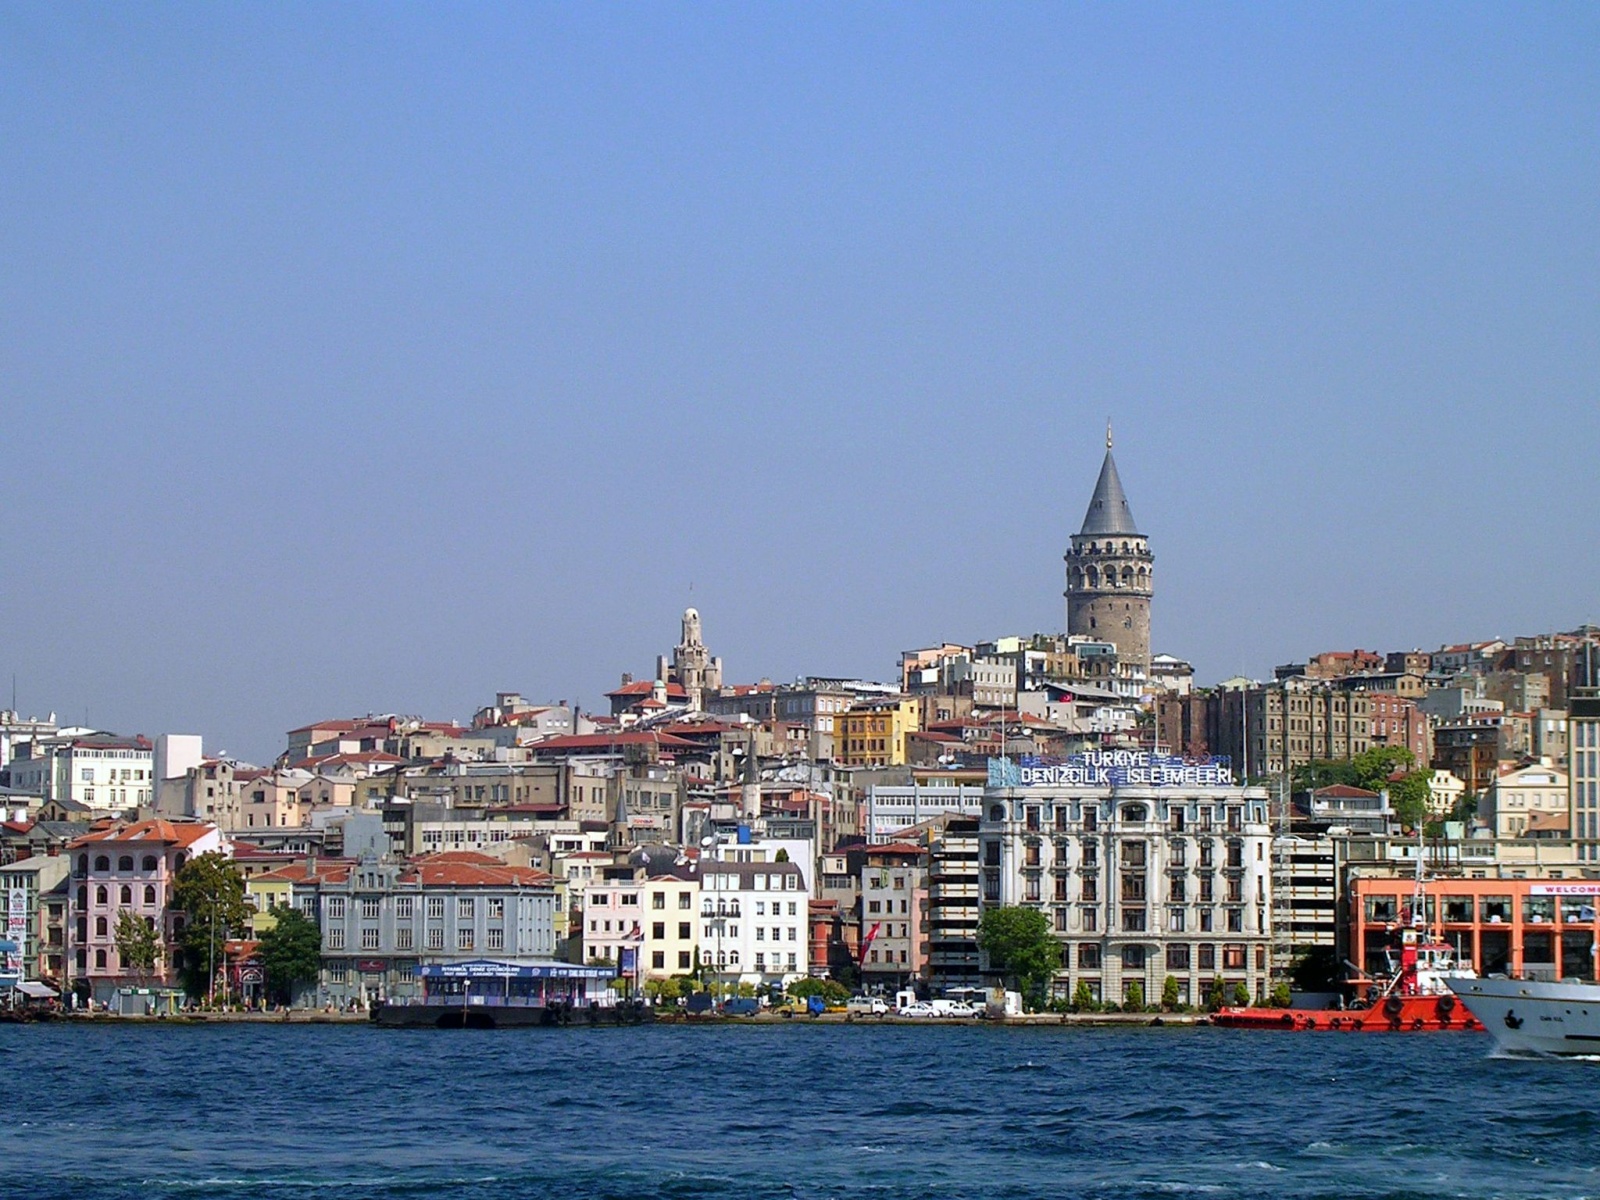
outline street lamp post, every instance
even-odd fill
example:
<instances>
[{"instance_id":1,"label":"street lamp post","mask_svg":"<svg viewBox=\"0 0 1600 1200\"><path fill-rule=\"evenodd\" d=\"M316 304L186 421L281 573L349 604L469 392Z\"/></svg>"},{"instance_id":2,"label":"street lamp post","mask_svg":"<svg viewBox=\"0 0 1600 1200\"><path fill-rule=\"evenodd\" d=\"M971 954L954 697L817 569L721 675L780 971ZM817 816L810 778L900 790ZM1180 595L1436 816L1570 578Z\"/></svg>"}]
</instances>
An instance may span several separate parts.
<instances>
[{"instance_id":1,"label":"street lamp post","mask_svg":"<svg viewBox=\"0 0 1600 1200\"><path fill-rule=\"evenodd\" d=\"M218 895L214 891L211 896L211 913L212 919L210 923L209 934L210 949L209 954L208 1001L209 1007L215 1007L215 988L216 980L215 965L216 943L217 907Z\"/></svg>"}]
</instances>

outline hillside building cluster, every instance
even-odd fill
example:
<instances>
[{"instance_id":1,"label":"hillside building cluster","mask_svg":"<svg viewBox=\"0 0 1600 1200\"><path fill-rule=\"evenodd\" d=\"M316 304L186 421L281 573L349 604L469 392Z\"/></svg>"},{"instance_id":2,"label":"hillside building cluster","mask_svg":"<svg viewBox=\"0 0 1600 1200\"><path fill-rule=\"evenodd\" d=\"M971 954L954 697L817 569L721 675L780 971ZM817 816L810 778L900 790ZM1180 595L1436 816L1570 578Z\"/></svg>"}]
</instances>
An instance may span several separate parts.
<instances>
[{"instance_id":1,"label":"hillside building cluster","mask_svg":"<svg viewBox=\"0 0 1600 1200\"><path fill-rule=\"evenodd\" d=\"M729 684L694 608L683 612L678 644L644 677L623 676L598 713L503 692L462 722L387 714L315 721L289 732L276 760L261 765L206 754L195 735L130 736L0 712L0 883L10 914L1 987L115 1006L132 994L178 1000L178 939L187 916L171 904L173 879L194 856L221 852L243 874L253 921L214 956L214 984L247 1001L263 995L257 940L286 906L313 917L322 937L321 975L301 988L300 1004L349 1006L418 996L424 976L462 964L501 963L636 993L673 976L769 990L828 975L870 992L989 985L996 978L976 939L986 906L1036 907L1061 945L1054 991L1110 1002L1175 986L1192 1003L1217 981L1261 996L1309 951L1369 961L1405 907L1421 860L1435 919L1480 971L1593 975L1600 868L1600 628L1394 652L1331 651L1276 668L1270 681L1237 678L1200 688L1182 657L1151 652L1155 555L1132 515L1109 435L1085 517L1066 550L1064 630L907 649L889 681L819 676ZM1297 773L1317 762L1352 762L1377 747L1400 747L1429 774L1426 830L1404 829L1385 785L1299 787ZM157 931L164 949L154 974L137 978L119 960L114 930L129 910Z\"/></svg>"}]
</instances>

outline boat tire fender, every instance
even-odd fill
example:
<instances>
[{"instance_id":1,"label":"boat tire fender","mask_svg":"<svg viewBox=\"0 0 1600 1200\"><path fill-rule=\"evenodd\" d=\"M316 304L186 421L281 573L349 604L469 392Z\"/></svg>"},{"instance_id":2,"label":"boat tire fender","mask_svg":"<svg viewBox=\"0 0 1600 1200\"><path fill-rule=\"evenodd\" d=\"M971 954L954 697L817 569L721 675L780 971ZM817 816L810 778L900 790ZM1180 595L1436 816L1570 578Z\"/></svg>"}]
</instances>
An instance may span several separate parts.
<instances>
[{"instance_id":1,"label":"boat tire fender","mask_svg":"<svg viewBox=\"0 0 1600 1200\"><path fill-rule=\"evenodd\" d=\"M1384 1013L1391 1018L1398 1017L1402 1011L1403 1007L1403 1003L1399 997L1392 995L1385 1000L1383 1007Z\"/></svg>"},{"instance_id":2,"label":"boat tire fender","mask_svg":"<svg viewBox=\"0 0 1600 1200\"><path fill-rule=\"evenodd\" d=\"M1337 1031L1341 1030L1343 1027L1343 1019L1335 1017L1330 1020L1330 1029Z\"/></svg>"},{"instance_id":3,"label":"boat tire fender","mask_svg":"<svg viewBox=\"0 0 1600 1200\"><path fill-rule=\"evenodd\" d=\"M1437 1003L1437 1008L1440 1014L1447 1017L1452 1014L1456 1006L1456 998L1452 995L1445 995L1440 997Z\"/></svg>"},{"instance_id":4,"label":"boat tire fender","mask_svg":"<svg viewBox=\"0 0 1600 1200\"><path fill-rule=\"evenodd\" d=\"M1413 1031L1422 1031L1426 1023L1423 1017L1415 1017L1412 1022L1412 1026Z\"/></svg>"},{"instance_id":5,"label":"boat tire fender","mask_svg":"<svg viewBox=\"0 0 1600 1200\"><path fill-rule=\"evenodd\" d=\"M1280 1020L1285 1027L1292 1027L1294 1023L1295 1019L1290 1013L1284 1013Z\"/></svg>"}]
</instances>

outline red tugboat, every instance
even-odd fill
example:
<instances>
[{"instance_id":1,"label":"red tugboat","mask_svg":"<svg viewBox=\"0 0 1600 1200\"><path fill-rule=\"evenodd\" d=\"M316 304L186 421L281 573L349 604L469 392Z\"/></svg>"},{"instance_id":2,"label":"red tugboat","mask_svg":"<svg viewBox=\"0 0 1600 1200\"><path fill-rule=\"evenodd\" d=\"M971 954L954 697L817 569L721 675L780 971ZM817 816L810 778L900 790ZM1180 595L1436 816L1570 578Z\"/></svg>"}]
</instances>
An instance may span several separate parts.
<instances>
[{"instance_id":1,"label":"red tugboat","mask_svg":"<svg viewBox=\"0 0 1600 1200\"><path fill-rule=\"evenodd\" d=\"M1231 1027L1304 1032L1325 1031L1401 1033L1406 1032L1481 1031L1485 1027L1461 1006L1445 982L1447 977L1472 977L1473 971L1459 967L1451 946L1414 928L1402 931L1398 954L1390 950L1391 974L1380 988L1379 981L1364 975L1350 980L1356 999L1350 1008L1341 1010L1281 1009L1224 1006L1212 1018L1213 1024Z\"/></svg>"}]
</instances>

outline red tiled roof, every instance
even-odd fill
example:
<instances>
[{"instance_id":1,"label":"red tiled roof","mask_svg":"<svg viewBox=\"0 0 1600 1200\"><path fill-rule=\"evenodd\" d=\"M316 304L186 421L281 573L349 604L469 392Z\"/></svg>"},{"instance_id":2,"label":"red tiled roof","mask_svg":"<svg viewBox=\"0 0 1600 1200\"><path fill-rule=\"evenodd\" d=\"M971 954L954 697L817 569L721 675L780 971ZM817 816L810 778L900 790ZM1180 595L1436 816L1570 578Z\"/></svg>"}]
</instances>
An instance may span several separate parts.
<instances>
[{"instance_id":1,"label":"red tiled roof","mask_svg":"<svg viewBox=\"0 0 1600 1200\"><path fill-rule=\"evenodd\" d=\"M923 847L908 843L899 842L866 847L867 854L881 854L919 856L927 852Z\"/></svg>"},{"instance_id":2,"label":"red tiled roof","mask_svg":"<svg viewBox=\"0 0 1600 1200\"><path fill-rule=\"evenodd\" d=\"M393 765L408 762L405 758L382 751L369 751L330 753L301 760L294 764L297 768L312 769L327 765L365 764L378 763Z\"/></svg>"},{"instance_id":3,"label":"red tiled roof","mask_svg":"<svg viewBox=\"0 0 1600 1200\"><path fill-rule=\"evenodd\" d=\"M365 718L357 719L339 719L317 722L288 731L290 734L318 731L336 732L353 730L359 727L370 725L369 719Z\"/></svg>"},{"instance_id":4,"label":"red tiled roof","mask_svg":"<svg viewBox=\"0 0 1600 1200\"><path fill-rule=\"evenodd\" d=\"M354 866L353 860L341 859L317 858L313 864L303 859L280 868L257 875L250 882L285 882L296 883L320 880L331 882L344 882Z\"/></svg>"},{"instance_id":5,"label":"red tiled roof","mask_svg":"<svg viewBox=\"0 0 1600 1200\"><path fill-rule=\"evenodd\" d=\"M636 680L606 693L608 697L643 696L652 694L656 685L652 680ZM666 694L670 697L686 698L688 692L678 683L669 682L664 685Z\"/></svg>"},{"instance_id":6,"label":"red tiled roof","mask_svg":"<svg viewBox=\"0 0 1600 1200\"><path fill-rule=\"evenodd\" d=\"M1367 790L1346 785L1335 784L1316 790L1311 794L1318 797L1335 798L1372 798L1378 796L1377 792Z\"/></svg>"},{"instance_id":7,"label":"red tiled roof","mask_svg":"<svg viewBox=\"0 0 1600 1200\"><path fill-rule=\"evenodd\" d=\"M532 744L540 752L551 750L581 750L590 749L601 750L628 745L655 744L670 748L695 749L697 744L669 734L650 731L627 731L623 732L580 735L564 735L548 739Z\"/></svg>"},{"instance_id":8,"label":"red tiled roof","mask_svg":"<svg viewBox=\"0 0 1600 1200\"><path fill-rule=\"evenodd\" d=\"M419 883L423 886L533 886L553 883L553 875L533 868L511 866L503 861L473 852L443 852L414 859L401 876L402 881Z\"/></svg>"},{"instance_id":9,"label":"red tiled roof","mask_svg":"<svg viewBox=\"0 0 1600 1200\"><path fill-rule=\"evenodd\" d=\"M190 845L216 830L215 826L208 823L176 822L159 819L142 821L123 827L112 827L85 835L69 844L69 849L95 844L156 842L183 847Z\"/></svg>"}]
</instances>

